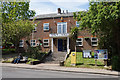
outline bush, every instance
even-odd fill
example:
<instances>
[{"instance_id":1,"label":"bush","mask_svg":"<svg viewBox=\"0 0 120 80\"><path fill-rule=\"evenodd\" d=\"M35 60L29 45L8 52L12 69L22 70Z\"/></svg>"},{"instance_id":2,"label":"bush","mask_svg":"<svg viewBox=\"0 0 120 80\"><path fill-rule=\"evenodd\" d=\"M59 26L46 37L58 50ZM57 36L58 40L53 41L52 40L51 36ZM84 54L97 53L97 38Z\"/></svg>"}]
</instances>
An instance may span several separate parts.
<instances>
[{"instance_id":1,"label":"bush","mask_svg":"<svg viewBox=\"0 0 120 80\"><path fill-rule=\"evenodd\" d=\"M24 55L22 56L26 56L30 58L37 59L41 60L44 55L48 53L46 52L41 52L39 48L40 47L31 47L28 49L28 52L22 54Z\"/></svg>"},{"instance_id":2,"label":"bush","mask_svg":"<svg viewBox=\"0 0 120 80\"><path fill-rule=\"evenodd\" d=\"M8 54L15 53L15 49L10 48L8 49L2 49L2 54L5 55L3 54Z\"/></svg>"},{"instance_id":3,"label":"bush","mask_svg":"<svg viewBox=\"0 0 120 80\"><path fill-rule=\"evenodd\" d=\"M115 70L120 71L120 61L119 56L113 56L112 59L112 69Z\"/></svg>"}]
</instances>

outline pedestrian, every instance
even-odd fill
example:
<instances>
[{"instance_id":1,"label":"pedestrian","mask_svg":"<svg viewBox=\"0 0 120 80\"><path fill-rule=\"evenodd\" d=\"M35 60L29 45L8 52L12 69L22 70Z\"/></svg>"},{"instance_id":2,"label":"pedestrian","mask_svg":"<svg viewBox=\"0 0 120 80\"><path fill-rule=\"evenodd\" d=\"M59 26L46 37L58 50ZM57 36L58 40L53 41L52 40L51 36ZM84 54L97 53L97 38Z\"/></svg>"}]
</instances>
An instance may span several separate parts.
<instances>
[{"instance_id":1,"label":"pedestrian","mask_svg":"<svg viewBox=\"0 0 120 80\"><path fill-rule=\"evenodd\" d=\"M14 64L17 63L17 65L20 60L20 59L24 59L23 58L21 54L20 52L18 56L14 61Z\"/></svg>"}]
</instances>

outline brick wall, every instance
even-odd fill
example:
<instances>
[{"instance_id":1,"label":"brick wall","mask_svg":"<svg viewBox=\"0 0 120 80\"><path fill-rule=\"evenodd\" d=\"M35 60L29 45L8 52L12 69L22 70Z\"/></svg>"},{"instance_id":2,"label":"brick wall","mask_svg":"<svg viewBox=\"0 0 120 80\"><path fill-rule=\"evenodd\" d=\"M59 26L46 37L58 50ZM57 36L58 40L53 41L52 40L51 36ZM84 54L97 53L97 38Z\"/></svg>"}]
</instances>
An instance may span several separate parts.
<instances>
[{"instance_id":1,"label":"brick wall","mask_svg":"<svg viewBox=\"0 0 120 80\"><path fill-rule=\"evenodd\" d=\"M51 37L50 39L49 34L53 33L57 33L57 22L61 22L61 18L54 18L56 19L50 18L52 19L43 19L35 20L35 23L38 23L39 22L37 29L37 30L38 31L34 32L33 37L33 39L36 39L37 44L39 41L39 39L41 39L41 43L43 44L43 39L49 39L49 47L44 48L43 45L41 46L42 50L43 51L47 51L51 49ZM64 19L63 17L63 22L67 22L67 32L70 33L70 30L72 26L73 28L76 24L75 19L74 21L73 17L65 17ZM96 47L92 47L91 45L91 41L88 40L87 42L84 38L83 42L83 46L81 47L77 47L77 51L80 51L84 49L90 49L91 50L96 49ZM91 34L86 30L82 31L79 31L79 36L87 37L91 37ZM43 23L49 23L49 31L44 31L43 28ZM58 47L57 43L57 39L55 37L53 43L54 41L54 43L53 47L55 52L59 49L56 48ZM76 42L71 39L70 40L70 49L73 50L74 50L75 43ZM30 36L29 39L24 38L26 39L23 40L28 40L30 43L30 41L32 38L32 36ZM24 44L24 48L27 48L27 46L25 42Z\"/></svg>"}]
</instances>

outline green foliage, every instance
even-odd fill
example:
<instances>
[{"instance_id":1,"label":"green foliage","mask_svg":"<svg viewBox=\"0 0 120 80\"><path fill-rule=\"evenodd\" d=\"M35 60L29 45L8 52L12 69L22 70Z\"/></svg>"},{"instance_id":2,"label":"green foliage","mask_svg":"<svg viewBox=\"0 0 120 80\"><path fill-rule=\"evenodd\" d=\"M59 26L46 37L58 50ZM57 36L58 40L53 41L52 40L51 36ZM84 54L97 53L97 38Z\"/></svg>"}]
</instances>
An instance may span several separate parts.
<instances>
[{"instance_id":1,"label":"green foliage","mask_svg":"<svg viewBox=\"0 0 120 80\"><path fill-rule=\"evenodd\" d=\"M6 55L13 53L15 53L15 49L2 49L2 55L8 54Z\"/></svg>"},{"instance_id":2,"label":"green foliage","mask_svg":"<svg viewBox=\"0 0 120 80\"><path fill-rule=\"evenodd\" d=\"M78 36L78 29L79 31L78 27L73 27L71 30L72 39L76 40Z\"/></svg>"},{"instance_id":3,"label":"green foliage","mask_svg":"<svg viewBox=\"0 0 120 80\"><path fill-rule=\"evenodd\" d=\"M16 48L16 50L18 49L19 45L19 43L20 39L25 38L25 37L30 35L30 34L34 28L35 27L33 23L33 21L30 21L28 20L29 18L34 16L35 14L35 12L31 10L29 10L29 2L11 2L7 1L9 2L2 2L2 35L3 33L2 37L3 45L5 45L11 43L9 44L14 44Z\"/></svg>"},{"instance_id":4,"label":"green foliage","mask_svg":"<svg viewBox=\"0 0 120 80\"><path fill-rule=\"evenodd\" d=\"M1 62L4 63L11 63L14 59L15 58L11 58L7 59Z\"/></svg>"},{"instance_id":5,"label":"green foliage","mask_svg":"<svg viewBox=\"0 0 120 80\"><path fill-rule=\"evenodd\" d=\"M112 57L112 68L113 70L117 70L120 71L120 63L119 65L120 61L119 56L116 56Z\"/></svg>"},{"instance_id":6,"label":"green foliage","mask_svg":"<svg viewBox=\"0 0 120 80\"><path fill-rule=\"evenodd\" d=\"M86 27L90 29L91 33L95 35L96 34L99 39L99 48L104 49L108 49L109 57L111 60L111 57L115 55L120 56L120 50L119 52L120 44L120 36L119 38L120 30L120 22L119 24L120 20L120 1L118 2L92 2L91 1L90 6L88 11L82 11L78 13L74 13L74 19L79 20L77 21L81 20L82 21L80 25L81 30L82 29L85 29Z\"/></svg>"},{"instance_id":7,"label":"green foliage","mask_svg":"<svg viewBox=\"0 0 120 80\"><path fill-rule=\"evenodd\" d=\"M20 39L25 38L23 37L29 36L32 31L34 28L34 24L31 23L34 23L27 20L18 20L20 21L16 21L8 23L3 23L2 32L3 35L2 36L3 41L2 39L3 43L3 44L7 42L8 43L12 43L16 45L14 46L17 46L18 48Z\"/></svg>"},{"instance_id":8,"label":"green foliage","mask_svg":"<svg viewBox=\"0 0 120 80\"><path fill-rule=\"evenodd\" d=\"M29 18L34 16L35 15L35 11L31 10L29 10L29 2L2 2L2 22L5 23L3 22L7 23L5 22L11 22L16 20L25 19L23 20L28 19L29 19Z\"/></svg>"},{"instance_id":9,"label":"green foliage","mask_svg":"<svg viewBox=\"0 0 120 80\"><path fill-rule=\"evenodd\" d=\"M31 62L36 61L40 61L38 59L28 58L28 60L27 64L31 64Z\"/></svg>"},{"instance_id":10,"label":"green foliage","mask_svg":"<svg viewBox=\"0 0 120 80\"><path fill-rule=\"evenodd\" d=\"M97 65L99 66L95 66L95 59L93 58L83 58L82 52L77 52L76 62L76 66L75 67L89 68L104 68L104 61L102 60L97 60ZM71 66L71 55L65 62L65 66L69 66L67 67Z\"/></svg>"},{"instance_id":11,"label":"green foliage","mask_svg":"<svg viewBox=\"0 0 120 80\"><path fill-rule=\"evenodd\" d=\"M27 52L22 55L25 56L26 56L30 58L37 59L41 60L44 55L48 53L46 52L41 52L41 47L37 46L39 47L29 47Z\"/></svg>"}]
</instances>

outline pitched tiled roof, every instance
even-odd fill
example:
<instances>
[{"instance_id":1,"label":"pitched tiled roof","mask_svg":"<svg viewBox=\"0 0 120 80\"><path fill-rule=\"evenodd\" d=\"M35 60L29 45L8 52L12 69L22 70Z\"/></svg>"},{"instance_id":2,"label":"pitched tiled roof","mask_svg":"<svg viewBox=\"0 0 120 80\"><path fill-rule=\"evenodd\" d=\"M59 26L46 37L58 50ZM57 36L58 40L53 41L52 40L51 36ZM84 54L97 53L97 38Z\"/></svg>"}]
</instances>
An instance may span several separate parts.
<instances>
[{"instance_id":1,"label":"pitched tiled roof","mask_svg":"<svg viewBox=\"0 0 120 80\"><path fill-rule=\"evenodd\" d=\"M38 15L34 17L29 18L31 19L35 19L33 18L39 19L52 18L67 17L72 17L73 16L73 12L68 12L70 13L64 13L60 14L56 13L52 14L48 14Z\"/></svg>"}]
</instances>

